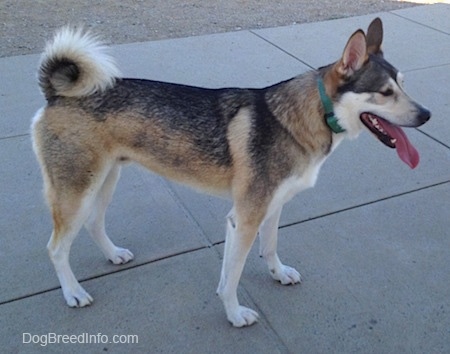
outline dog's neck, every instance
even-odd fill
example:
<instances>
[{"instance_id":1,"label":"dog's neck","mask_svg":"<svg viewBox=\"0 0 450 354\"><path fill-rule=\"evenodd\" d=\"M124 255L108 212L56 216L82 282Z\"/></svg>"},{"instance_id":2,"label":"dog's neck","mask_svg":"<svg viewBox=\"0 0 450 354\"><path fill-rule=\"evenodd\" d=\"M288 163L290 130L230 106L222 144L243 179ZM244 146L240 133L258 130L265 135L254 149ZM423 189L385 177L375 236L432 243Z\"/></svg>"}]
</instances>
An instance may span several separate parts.
<instances>
[{"instance_id":1,"label":"dog's neck","mask_svg":"<svg viewBox=\"0 0 450 354\"><path fill-rule=\"evenodd\" d=\"M268 88L265 90L266 100L269 109L281 124L302 148L304 152L315 156L318 154L322 156L327 155L331 150L334 138L345 134L333 134L331 130L323 119L323 107L317 89L317 75L315 71L310 71L296 77ZM285 102L280 105L279 102Z\"/></svg>"},{"instance_id":2,"label":"dog's neck","mask_svg":"<svg viewBox=\"0 0 450 354\"><path fill-rule=\"evenodd\" d=\"M321 77L318 77L317 82L319 92L321 101L325 112L324 116L326 123L331 130L335 133L340 133L345 132L345 129L340 125L336 116L333 109L333 104L330 98L326 93L323 81Z\"/></svg>"}]
</instances>

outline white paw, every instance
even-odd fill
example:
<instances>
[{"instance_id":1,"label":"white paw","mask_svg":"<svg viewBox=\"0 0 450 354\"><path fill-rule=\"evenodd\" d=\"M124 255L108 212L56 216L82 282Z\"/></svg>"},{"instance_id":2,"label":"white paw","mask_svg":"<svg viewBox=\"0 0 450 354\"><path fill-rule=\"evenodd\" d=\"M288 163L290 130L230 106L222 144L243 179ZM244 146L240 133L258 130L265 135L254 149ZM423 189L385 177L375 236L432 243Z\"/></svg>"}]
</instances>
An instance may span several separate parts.
<instances>
[{"instance_id":1,"label":"white paw","mask_svg":"<svg viewBox=\"0 0 450 354\"><path fill-rule=\"evenodd\" d=\"M93 299L84 289L81 285L78 285L76 289L69 291L64 291L63 289L64 297L69 307L82 307L87 306L92 304L93 300Z\"/></svg>"},{"instance_id":2,"label":"white paw","mask_svg":"<svg viewBox=\"0 0 450 354\"><path fill-rule=\"evenodd\" d=\"M227 316L229 320L234 327L240 327L249 326L253 324L257 321L259 316L258 313L251 309L243 306L239 306L237 310Z\"/></svg>"},{"instance_id":3,"label":"white paw","mask_svg":"<svg viewBox=\"0 0 450 354\"><path fill-rule=\"evenodd\" d=\"M271 276L272 274L273 279L280 281L281 284L286 285L300 283L301 281L301 276L299 272L295 269L291 267L283 265L282 265L280 269L271 271Z\"/></svg>"},{"instance_id":4,"label":"white paw","mask_svg":"<svg viewBox=\"0 0 450 354\"><path fill-rule=\"evenodd\" d=\"M118 265L119 264L123 264L127 263L133 259L134 257L133 253L127 249L116 247L112 256L113 257L108 257L110 261L114 264Z\"/></svg>"}]
</instances>

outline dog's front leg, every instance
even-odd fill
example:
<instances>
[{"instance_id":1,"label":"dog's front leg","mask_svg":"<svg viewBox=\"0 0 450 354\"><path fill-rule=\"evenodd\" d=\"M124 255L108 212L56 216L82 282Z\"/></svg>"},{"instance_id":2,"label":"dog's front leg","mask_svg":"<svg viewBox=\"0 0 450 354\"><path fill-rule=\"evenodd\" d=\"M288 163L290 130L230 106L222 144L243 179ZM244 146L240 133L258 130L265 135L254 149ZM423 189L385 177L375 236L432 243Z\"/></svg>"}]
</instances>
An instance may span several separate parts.
<instances>
[{"instance_id":1,"label":"dog's front leg","mask_svg":"<svg viewBox=\"0 0 450 354\"><path fill-rule=\"evenodd\" d=\"M299 283L301 282L301 277L298 271L291 267L284 265L280 260L277 253L278 229L279 221L282 209L282 205L264 220L259 229L260 247L260 256L264 258L267 263L270 273L273 279L280 281L281 284L285 285Z\"/></svg>"},{"instance_id":2,"label":"dog's front leg","mask_svg":"<svg viewBox=\"0 0 450 354\"><path fill-rule=\"evenodd\" d=\"M248 326L256 322L258 318L258 313L249 308L239 305L237 297L237 289L247 256L256 237L257 231L257 227L246 225L237 224L232 211L227 218L227 230L224 255L221 276L217 292L223 302L226 312L228 320L236 327Z\"/></svg>"}]
</instances>

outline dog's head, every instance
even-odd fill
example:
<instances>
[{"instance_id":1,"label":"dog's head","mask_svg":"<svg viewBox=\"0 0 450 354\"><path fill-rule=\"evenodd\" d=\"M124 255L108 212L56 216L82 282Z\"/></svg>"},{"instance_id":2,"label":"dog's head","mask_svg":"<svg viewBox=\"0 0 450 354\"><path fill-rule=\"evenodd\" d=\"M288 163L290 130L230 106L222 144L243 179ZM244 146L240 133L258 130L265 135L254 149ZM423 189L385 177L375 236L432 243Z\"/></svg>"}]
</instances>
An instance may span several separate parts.
<instances>
[{"instance_id":1,"label":"dog's head","mask_svg":"<svg viewBox=\"0 0 450 354\"><path fill-rule=\"evenodd\" d=\"M412 168L416 167L419 161L419 156L417 151L412 145L400 127L417 127L428 121L431 115L430 111L409 97L403 89L403 75L385 59L381 48L383 37L382 21L377 17L370 25L366 36L362 30L356 31L349 39L340 60L325 69L324 81L327 92L332 98L335 112L340 124L347 132L350 137L355 137L365 127L387 146L396 149L400 158Z\"/></svg>"}]
</instances>

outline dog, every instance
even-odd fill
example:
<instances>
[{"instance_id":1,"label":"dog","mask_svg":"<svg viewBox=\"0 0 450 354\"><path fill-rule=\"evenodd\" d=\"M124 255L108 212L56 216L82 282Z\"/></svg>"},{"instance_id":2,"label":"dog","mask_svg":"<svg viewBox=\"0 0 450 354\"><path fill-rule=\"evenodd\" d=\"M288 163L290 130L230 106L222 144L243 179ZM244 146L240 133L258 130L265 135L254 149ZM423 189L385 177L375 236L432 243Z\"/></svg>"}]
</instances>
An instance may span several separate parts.
<instances>
[{"instance_id":1,"label":"dog","mask_svg":"<svg viewBox=\"0 0 450 354\"><path fill-rule=\"evenodd\" d=\"M33 147L42 171L45 194L53 220L53 231L47 247L67 304L72 307L81 307L91 304L93 299L78 282L69 265L69 253L73 240L84 225L107 259L118 265L133 260L131 251L116 246L106 234L104 222L106 209L111 200L122 165L128 162L135 162L164 177L212 194L232 198L233 206L226 219L226 241L220 280L217 292L223 302L228 320L236 327L249 326L258 320L258 313L238 303L237 288L248 253L258 234L260 239L260 253L267 263L271 276L282 284L294 284L302 281L299 272L281 262L277 252L277 232L282 206L297 193L314 185L320 168L326 159L345 138L354 138L366 128L388 147L395 148L400 158L413 169L419 163L419 155L400 127L418 127L430 119L430 111L409 97L402 88L402 74L385 59L381 48L383 36L382 21L377 17L369 26L366 35L360 28L350 36L340 59L331 64L268 87L255 89L237 88L210 89L148 80L122 78L111 56L105 51L106 47L93 35L80 29L65 27L48 43L40 61L37 81L48 103L34 115L32 126Z\"/></svg>"}]
</instances>

